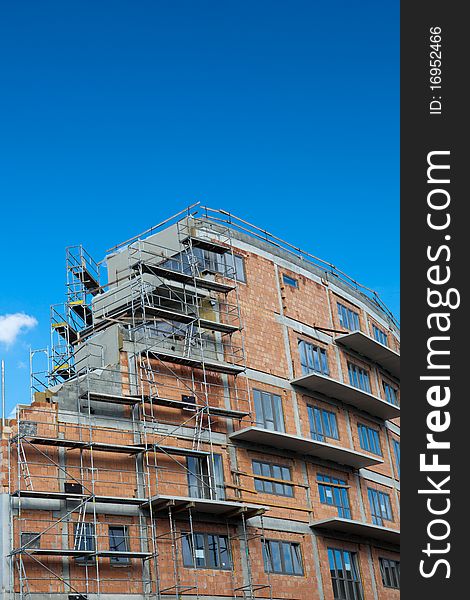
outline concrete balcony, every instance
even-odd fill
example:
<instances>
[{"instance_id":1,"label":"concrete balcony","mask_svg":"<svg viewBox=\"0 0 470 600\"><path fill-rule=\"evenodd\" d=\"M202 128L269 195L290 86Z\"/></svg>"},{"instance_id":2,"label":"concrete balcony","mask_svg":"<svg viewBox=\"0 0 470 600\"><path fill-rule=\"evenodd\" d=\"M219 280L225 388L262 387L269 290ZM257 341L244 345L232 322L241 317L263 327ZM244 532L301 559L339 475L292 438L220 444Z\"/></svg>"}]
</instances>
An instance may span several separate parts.
<instances>
[{"instance_id":1,"label":"concrete balcony","mask_svg":"<svg viewBox=\"0 0 470 600\"><path fill-rule=\"evenodd\" d=\"M350 333L339 336L335 338L335 342L349 349L354 351L377 364L396 378L400 379L400 355L396 352L372 338L359 331L355 331Z\"/></svg>"},{"instance_id":2,"label":"concrete balcony","mask_svg":"<svg viewBox=\"0 0 470 600\"><path fill-rule=\"evenodd\" d=\"M374 540L396 546L400 546L400 531L393 529L358 521L336 517L317 521L310 524L311 527L320 532L335 533L339 533L345 535L350 535L359 538Z\"/></svg>"},{"instance_id":3,"label":"concrete balcony","mask_svg":"<svg viewBox=\"0 0 470 600\"><path fill-rule=\"evenodd\" d=\"M329 443L317 441L312 439L265 429L258 427L248 427L230 434L230 439L234 441L242 441L272 447L278 449L279 451L288 450L295 452L301 455L306 455L315 457L357 469L383 464L382 460L352 449L334 445Z\"/></svg>"},{"instance_id":4,"label":"concrete balcony","mask_svg":"<svg viewBox=\"0 0 470 600\"><path fill-rule=\"evenodd\" d=\"M400 408L376 396L364 391L326 376L316 373L311 373L290 381L292 385L302 387L309 391L320 393L331 398L336 399L353 406L374 416L385 420L400 417Z\"/></svg>"}]
</instances>

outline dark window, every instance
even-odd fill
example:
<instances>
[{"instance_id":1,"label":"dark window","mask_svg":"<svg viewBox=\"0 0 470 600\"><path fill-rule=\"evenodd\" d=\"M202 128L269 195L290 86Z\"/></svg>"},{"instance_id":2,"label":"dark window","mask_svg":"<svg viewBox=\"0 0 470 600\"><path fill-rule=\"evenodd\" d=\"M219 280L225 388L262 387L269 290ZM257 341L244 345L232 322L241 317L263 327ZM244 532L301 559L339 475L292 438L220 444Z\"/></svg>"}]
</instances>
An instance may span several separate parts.
<instances>
[{"instance_id":1,"label":"dark window","mask_svg":"<svg viewBox=\"0 0 470 600\"><path fill-rule=\"evenodd\" d=\"M350 385L366 392L371 393L370 380L368 371L359 366L352 363L348 362L348 370Z\"/></svg>"},{"instance_id":2,"label":"dark window","mask_svg":"<svg viewBox=\"0 0 470 600\"><path fill-rule=\"evenodd\" d=\"M65 482L64 485L64 491L65 493L76 494L83 494L83 487L80 483L74 482Z\"/></svg>"},{"instance_id":3,"label":"dark window","mask_svg":"<svg viewBox=\"0 0 470 600\"><path fill-rule=\"evenodd\" d=\"M266 429L283 432L285 431L281 397L277 395L257 390L253 390L256 416L256 424Z\"/></svg>"},{"instance_id":4,"label":"dark window","mask_svg":"<svg viewBox=\"0 0 470 600\"><path fill-rule=\"evenodd\" d=\"M192 253L196 260L192 260L187 252L179 253L161 263L162 266L168 269L189 274L199 275L204 271L210 271L214 273L219 273L229 278L236 278L240 282L246 282L246 280L243 257L228 252L222 255L199 248L193 248Z\"/></svg>"},{"instance_id":5,"label":"dark window","mask_svg":"<svg viewBox=\"0 0 470 600\"><path fill-rule=\"evenodd\" d=\"M227 536L221 535L202 533L184 533L182 536L182 543L183 563L185 567L195 568L223 569L227 570L231 569L231 559Z\"/></svg>"},{"instance_id":6,"label":"dark window","mask_svg":"<svg viewBox=\"0 0 470 600\"><path fill-rule=\"evenodd\" d=\"M356 553L334 548L328 548L328 558L334 596L334 600L363 600L363 595L362 584L360 578Z\"/></svg>"},{"instance_id":7,"label":"dark window","mask_svg":"<svg viewBox=\"0 0 470 600\"><path fill-rule=\"evenodd\" d=\"M40 537L41 537L39 532L21 532L21 545L22 547L26 546L29 549L40 549Z\"/></svg>"},{"instance_id":8,"label":"dark window","mask_svg":"<svg viewBox=\"0 0 470 600\"><path fill-rule=\"evenodd\" d=\"M203 457L191 456L187 457L188 483L188 488L189 496L193 498L199 498L223 500L225 497L225 490L222 459L221 455L215 454Z\"/></svg>"},{"instance_id":9,"label":"dark window","mask_svg":"<svg viewBox=\"0 0 470 600\"><path fill-rule=\"evenodd\" d=\"M286 481L292 481L290 467L281 465L253 460L252 465L254 474L259 476ZM272 481L265 479L255 478L254 481L256 490L264 493L292 497L294 496L293 490L293 486L283 482Z\"/></svg>"},{"instance_id":10,"label":"dark window","mask_svg":"<svg viewBox=\"0 0 470 600\"><path fill-rule=\"evenodd\" d=\"M270 573L297 575L303 575L302 559L300 549L300 544L296 543L286 542L274 540L268 540L263 542L263 553L265 572Z\"/></svg>"},{"instance_id":11,"label":"dark window","mask_svg":"<svg viewBox=\"0 0 470 600\"><path fill-rule=\"evenodd\" d=\"M398 392L396 388L385 382L383 382L383 386L385 397L387 402L396 406L399 406L398 396Z\"/></svg>"},{"instance_id":12,"label":"dark window","mask_svg":"<svg viewBox=\"0 0 470 600\"><path fill-rule=\"evenodd\" d=\"M314 372L326 375L329 375L329 371L326 350L317 346L302 340L299 343L299 349L301 365L303 374L308 374Z\"/></svg>"},{"instance_id":13,"label":"dark window","mask_svg":"<svg viewBox=\"0 0 470 600\"><path fill-rule=\"evenodd\" d=\"M297 288L298 286L298 282L296 279L289 276L285 274L282 275L283 283L292 287Z\"/></svg>"},{"instance_id":14,"label":"dark window","mask_svg":"<svg viewBox=\"0 0 470 600\"><path fill-rule=\"evenodd\" d=\"M388 339L386 334L379 328L374 324L372 325L373 331L373 335L376 341L386 346L388 345Z\"/></svg>"},{"instance_id":15,"label":"dark window","mask_svg":"<svg viewBox=\"0 0 470 600\"><path fill-rule=\"evenodd\" d=\"M361 448L382 457L382 452L380 442L379 431L367 426L362 424L358 424L358 429L360 444Z\"/></svg>"},{"instance_id":16,"label":"dark window","mask_svg":"<svg viewBox=\"0 0 470 600\"><path fill-rule=\"evenodd\" d=\"M395 458L395 462L397 469L398 476L400 476L400 442L394 439L393 440L393 446Z\"/></svg>"},{"instance_id":17,"label":"dark window","mask_svg":"<svg viewBox=\"0 0 470 600\"><path fill-rule=\"evenodd\" d=\"M110 551L122 553L129 552L129 548L127 527L123 526L109 526L109 547ZM111 564L128 564L130 560L129 556L124 556L112 556L110 560Z\"/></svg>"},{"instance_id":18,"label":"dark window","mask_svg":"<svg viewBox=\"0 0 470 600\"><path fill-rule=\"evenodd\" d=\"M343 328L353 331L360 330L360 326L359 317L358 313L350 309L342 304L338 302L337 305L340 324Z\"/></svg>"},{"instance_id":19,"label":"dark window","mask_svg":"<svg viewBox=\"0 0 470 600\"><path fill-rule=\"evenodd\" d=\"M192 405L196 405L196 397L193 395L182 395L181 398L182 398L182 402L186 405L184 408L184 410L195 412L197 408L193 408Z\"/></svg>"},{"instance_id":20,"label":"dark window","mask_svg":"<svg viewBox=\"0 0 470 600\"><path fill-rule=\"evenodd\" d=\"M324 441L326 438L339 439L336 417L334 413L329 411L308 405L308 413L310 426L311 438L318 441Z\"/></svg>"},{"instance_id":21,"label":"dark window","mask_svg":"<svg viewBox=\"0 0 470 600\"><path fill-rule=\"evenodd\" d=\"M398 589L400 588L400 562L390 559L383 558L379 558L380 569L383 583L384 586L387 587Z\"/></svg>"},{"instance_id":22,"label":"dark window","mask_svg":"<svg viewBox=\"0 0 470 600\"><path fill-rule=\"evenodd\" d=\"M331 505L337 507L338 511L338 516L342 518L351 519L351 514L347 486L346 481L334 477L318 474L317 479L319 491L320 501L325 504Z\"/></svg>"},{"instance_id":23,"label":"dark window","mask_svg":"<svg viewBox=\"0 0 470 600\"><path fill-rule=\"evenodd\" d=\"M93 523L86 522L74 523L74 550L78 551L82 551L87 553L95 551L95 529ZM76 556L76 562L88 562L94 559L88 555L84 555L82 556Z\"/></svg>"},{"instance_id":24,"label":"dark window","mask_svg":"<svg viewBox=\"0 0 470 600\"><path fill-rule=\"evenodd\" d=\"M244 258L238 255L233 255L233 258L231 252L224 255L226 260L227 270L230 277L230 269L233 271L237 281L240 282L246 283L246 276L244 262Z\"/></svg>"},{"instance_id":25,"label":"dark window","mask_svg":"<svg viewBox=\"0 0 470 600\"><path fill-rule=\"evenodd\" d=\"M392 521L393 519L390 498L388 494L368 487L368 495L371 511L373 524L383 526L383 520Z\"/></svg>"}]
</instances>

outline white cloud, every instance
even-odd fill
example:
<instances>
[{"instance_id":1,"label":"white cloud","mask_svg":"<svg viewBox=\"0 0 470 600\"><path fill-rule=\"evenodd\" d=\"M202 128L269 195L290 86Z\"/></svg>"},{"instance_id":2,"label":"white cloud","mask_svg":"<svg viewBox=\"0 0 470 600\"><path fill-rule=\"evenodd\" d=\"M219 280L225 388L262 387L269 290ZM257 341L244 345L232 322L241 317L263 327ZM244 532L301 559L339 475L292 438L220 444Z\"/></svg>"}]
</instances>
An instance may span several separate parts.
<instances>
[{"instance_id":1,"label":"white cloud","mask_svg":"<svg viewBox=\"0 0 470 600\"><path fill-rule=\"evenodd\" d=\"M0 341L7 345L9 345L15 342L18 335L24 331L32 328L37 325L37 320L32 316L22 313L15 313L13 314L0 315Z\"/></svg>"}]
</instances>

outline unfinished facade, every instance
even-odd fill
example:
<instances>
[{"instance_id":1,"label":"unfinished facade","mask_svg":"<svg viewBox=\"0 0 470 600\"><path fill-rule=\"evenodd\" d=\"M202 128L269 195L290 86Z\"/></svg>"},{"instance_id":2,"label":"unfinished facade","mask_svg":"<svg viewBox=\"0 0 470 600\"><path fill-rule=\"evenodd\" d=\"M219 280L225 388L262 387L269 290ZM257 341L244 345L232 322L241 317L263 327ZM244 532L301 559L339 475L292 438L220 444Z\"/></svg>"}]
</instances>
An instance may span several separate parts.
<instances>
[{"instance_id":1,"label":"unfinished facade","mask_svg":"<svg viewBox=\"0 0 470 600\"><path fill-rule=\"evenodd\" d=\"M5 597L12 600L179 599L389 600L399 595L399 348L397 324L377 296L328 264L223 211L192 207L107 253L107 282L101 280L98 266L81 247L67 249L67 297L64 307L52 307L52 350L32 352L32 403L19 406L1 433L1 581Z\"/></svg>"}]
</instances>

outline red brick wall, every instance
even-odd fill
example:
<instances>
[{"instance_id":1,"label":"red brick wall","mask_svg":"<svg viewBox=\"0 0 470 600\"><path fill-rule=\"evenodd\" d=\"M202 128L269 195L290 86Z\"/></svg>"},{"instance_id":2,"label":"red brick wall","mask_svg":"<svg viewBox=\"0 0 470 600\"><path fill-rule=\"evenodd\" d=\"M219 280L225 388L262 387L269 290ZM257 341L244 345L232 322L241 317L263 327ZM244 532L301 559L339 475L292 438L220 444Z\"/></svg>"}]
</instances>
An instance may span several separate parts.
<instances>
[{"instance_id":1,"label":"red brick wall","mask_svg":"<svg viewBox=\"0 0 470 600\"><path fill-rule=\"evenodd\" d=\"M298 435L292 391L288 386L290 365L295 377L302 376L298 346L301 339L326 349L331 377L348 383L347 359L369 370L372 393L383 397L382 381L394 382L373 365L334 344L334 334L326 332L320 341L301 332L301 324L311 327L342 329L338 319L337 300L358 313L362 332L367 333L372 323L376 323L388 334L389 347L399 349L395 336L370 315L325 285L283 267L276 268L268 259L246 251L236 251L245 257L246 283L239 283L238 290L243 324L247 365L252 371L281 378L283 382L258 382L256 376L234 378L212 373L203 374L178 365L165 366L152 360L159 397L179 400L192 386L202 398L207 390L210 406L225 407L224 382L228 387L232 409L249 410L254 388L281 396L286 434ZM313 521L337 516L337 509L320 502L316 478L319 473L340 478L347 482L352 519L361 520L361 499L368 523L372 523L366 487L373 487L389 492L394 518L388 527L399 528L398 507L393 488L363 479L345 468L317 466L314 458L285 454L282 448L247 448L228 442L212 444L213 451L222 455L227 498L268 507L270 518L288 520L306 528ZM249 553L252 560L253 584L272 585L272 596L289 600L316 599L318 585L311 534L290 533L266 529L265 537L300 543L304 567L304 576L269 575L265 573L259 532L250 527ZM93 467L96 494L132 497L138 495L135 457L127 455L93 451L93 461L88 451L66 450L63 456L69 473L89 486ZM297 389L296 394L301 435L310 437L307 404L322 407L336 414L340 440L327 439L328 443L350 448L349 419L354 450L361 451L357 428L358 421L379 429L384 464L370 469L385 476L397 478L392 447L390 460L386 442L399 437L351 407L330 403ZM233 572L207 569L189 569L182 564L181 541L177 550L177 563L182 585L192 587L197 579L200 595L224 595L243 585L242 555L239 538L232 539ZM185 458L148 453L149 493L181 497L188 494ZM366 600L373 598L368 546L318 536L317 541L325 600L334 600L327 556L327 546L357 551ZM124 567L111 566L109 559L100 559L101 593L142 593L142 562L137 558ZM290 466L294 491L292 498L255 491L252 459ZM52 447L42 448L48 457L25 445L35 489L60 491L62 478L58 450ZM79 440L88 432L60 421L54 404L37 402L25 414L26 420L39 422L38 435ZM158 537L160 588L170 587L175 584L172 540L167 535L169 528L168 514L156 516L156 532ZM187 412L154 404L152 411L154 426L196 426L196 418ZM108 523L122 523L129 527L132 549L139 549L136 517L99 514L98 534L106 545ZM135 444L133 432L111 427L105 428L93 427L93 441L118 444ZM196 513L193 526L196 531L235 535L238 531L232 524L214 523L207 515ZM45 571L28 558L28 573L43 578L34 584L35 592L62 592L61 581L44 579ZM397 556L372 546L375 581L380 600L393 600L399 592L383 587L378 562L379 556ZM190 448L193 440L180 437L176 440L157 431L147 434L147 441ZM22 513L22 529L38 527L38 519L53 520L57 515L39 510ZM84 567L70 559L71 583L83 590ZM121 352L122 393L130 393L127 354ZM225 418L211 418L211 431L225 435L229 429ZM44 558L44 563L53 571L62 574L62 558ZM5 450L6 443L3 439L0 485L6 486ZM51 529L50 542L60 547L62 526ZM187 531L190 523L182 514L177 514L177 532ZM235 429L246 427L255 420L253 415L233 424ZM282 315L298 322L298 327L288 328L280 322ZM153 558L148 563L154 591L157 584ZM283 273L297 280L297 287L286 285L281 278ZM155 393L149 382L141 382L140 391L146 394ZM18 546L19 523L16 518L14 534ZM269 597L268 588L257 591L260 597ZM202 443L198 449L210 451L211 445ZM12 444L12 464L16 465L15 448ZM230 301L235 302L235 292L230 292ZM14 466L11 480L16 481L16 470ZM236 458L230 457L229 446ZM202 425L209 426L206 417Z\"/></svg>"}]
</instances>

